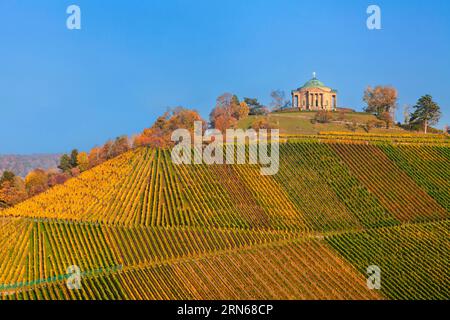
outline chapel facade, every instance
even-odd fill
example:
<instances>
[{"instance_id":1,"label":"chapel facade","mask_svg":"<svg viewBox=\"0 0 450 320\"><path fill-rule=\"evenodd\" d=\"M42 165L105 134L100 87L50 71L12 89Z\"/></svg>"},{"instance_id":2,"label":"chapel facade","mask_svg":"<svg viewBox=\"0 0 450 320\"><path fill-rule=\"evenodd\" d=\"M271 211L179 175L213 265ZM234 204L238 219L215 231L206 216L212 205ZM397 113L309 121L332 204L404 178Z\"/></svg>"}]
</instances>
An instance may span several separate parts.
<instances>
[{"instance_id":1,"label":"chapel facade","mask_svg":"<svg viewBox=\"0 0 450 320\"><path fill-rule=\"evenodd\" d=\"M326 86L322 82L318 80L315 73L313 73L313 78L306 83L301 87L297 89L292 91L292 104L293 108L297 108L303 111L317 111L322 110L331 111L335 111L337 107L337 92L338 91Z\"/></svg>"}]
</instances>

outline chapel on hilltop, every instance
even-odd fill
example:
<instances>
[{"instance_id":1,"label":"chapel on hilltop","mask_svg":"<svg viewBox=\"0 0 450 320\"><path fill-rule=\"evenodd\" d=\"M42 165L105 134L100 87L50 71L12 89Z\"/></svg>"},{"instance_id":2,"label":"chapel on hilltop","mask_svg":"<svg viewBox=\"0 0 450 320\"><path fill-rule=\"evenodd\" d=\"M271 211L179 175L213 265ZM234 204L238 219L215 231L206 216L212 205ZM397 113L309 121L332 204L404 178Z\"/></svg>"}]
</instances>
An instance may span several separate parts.
<instances>
[{"instance_id":1,"label":"chapel on hilltop","mask_svg":"<svg viewBox=\"0 0 450 320\"><path fill-rule=\"evenodd\" d=\"M335 111L337 107L337 91L331 88L326 86L320 81L316 77L315 71L313 74L313 78L307 82L301 87L297 89L292 91L292 104L293 108L298 108L302 111L315 111L322 110Z\"/></svg>"}]
</instances>

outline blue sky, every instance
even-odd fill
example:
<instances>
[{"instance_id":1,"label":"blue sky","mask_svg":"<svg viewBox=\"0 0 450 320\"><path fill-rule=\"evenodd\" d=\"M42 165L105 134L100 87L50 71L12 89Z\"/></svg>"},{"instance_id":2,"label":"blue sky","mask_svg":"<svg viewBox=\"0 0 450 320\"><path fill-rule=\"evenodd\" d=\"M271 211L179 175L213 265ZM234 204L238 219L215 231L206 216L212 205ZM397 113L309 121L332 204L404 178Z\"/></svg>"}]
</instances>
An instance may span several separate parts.
<instances>
[{"instance_id":1,"label":"blue sky","mask_svg":"<svg viewBox=\"0 0 450 320\"><path fill-rule=\"evenodd\" d=\"M65 152L74 147L85 150L119 135L136 133L149 126L167 107L180 105L198 110L206 118L214 105L216 97L226 91L242 96L256 97L269 104L271 89L282 89L288 93L310 79L313 70L325 84L340 90L340 105L361 109L363 89L368 85L388 84L399 88L399 105L414 104L421 95L431 94L441 106L444 114L440 126L450 122L450 2L446 0L418 1L366 1L234 0L126 0L107 1L103 0L0 0L0 153L32 153ZM69 31L66 27L66 8L73 3L79 5L82 12L82 30ZM371 4L378 4L382 11L382 30L371 31L366 28L366 8Z\"/></svg>"}]
</instances>

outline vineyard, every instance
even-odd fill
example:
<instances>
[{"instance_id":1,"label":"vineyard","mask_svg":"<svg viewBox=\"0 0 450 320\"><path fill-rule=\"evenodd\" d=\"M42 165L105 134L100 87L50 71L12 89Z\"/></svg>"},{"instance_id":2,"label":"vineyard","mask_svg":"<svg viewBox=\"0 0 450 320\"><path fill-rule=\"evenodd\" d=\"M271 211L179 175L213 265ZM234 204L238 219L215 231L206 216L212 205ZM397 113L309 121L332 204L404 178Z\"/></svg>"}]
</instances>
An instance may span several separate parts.
<instances>
[{"instance_id":1,"label":"vineyard","mask_svg":"<svg viewBox=\"0 0 450 320\"><path fill-rule=\"evenodd\" d=\"M329 133L312 138L292 137L280 146L280 170L275 176L261 176L259 165L173 165L170 150L142 148L128 152L16 206L0 212L0 299L432 299L449 300L449 275L450 151L448 140L416 136L394 136L382 141L380 134L362 138L341 133ZM370 290L367 285L366 268L376 264L382 271L382 290ZM66 284L69 265L81 268L81 290L69 290Z\"/></svg>"}]
</instances>

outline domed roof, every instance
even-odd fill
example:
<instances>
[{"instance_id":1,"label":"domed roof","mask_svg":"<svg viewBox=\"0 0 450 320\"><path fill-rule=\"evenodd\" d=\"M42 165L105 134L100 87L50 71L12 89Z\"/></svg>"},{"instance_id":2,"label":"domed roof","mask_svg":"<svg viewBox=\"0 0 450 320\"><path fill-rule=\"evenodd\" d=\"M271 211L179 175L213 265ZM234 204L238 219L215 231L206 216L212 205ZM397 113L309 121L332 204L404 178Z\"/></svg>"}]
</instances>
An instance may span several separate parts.
<instances>
[{"instance_id":1,"label":"domed roof","mask_svg":"<svg viewBox=\"0 0 450 320\"><path fill-rule=\"evenodd\" d=\"M308 88L327 88L324 84L323 82L319 81L316 77L315 71L313 74L313 78L307 82L306 82L304 86L299 89Z\"/></svg>"}]
</instances>

